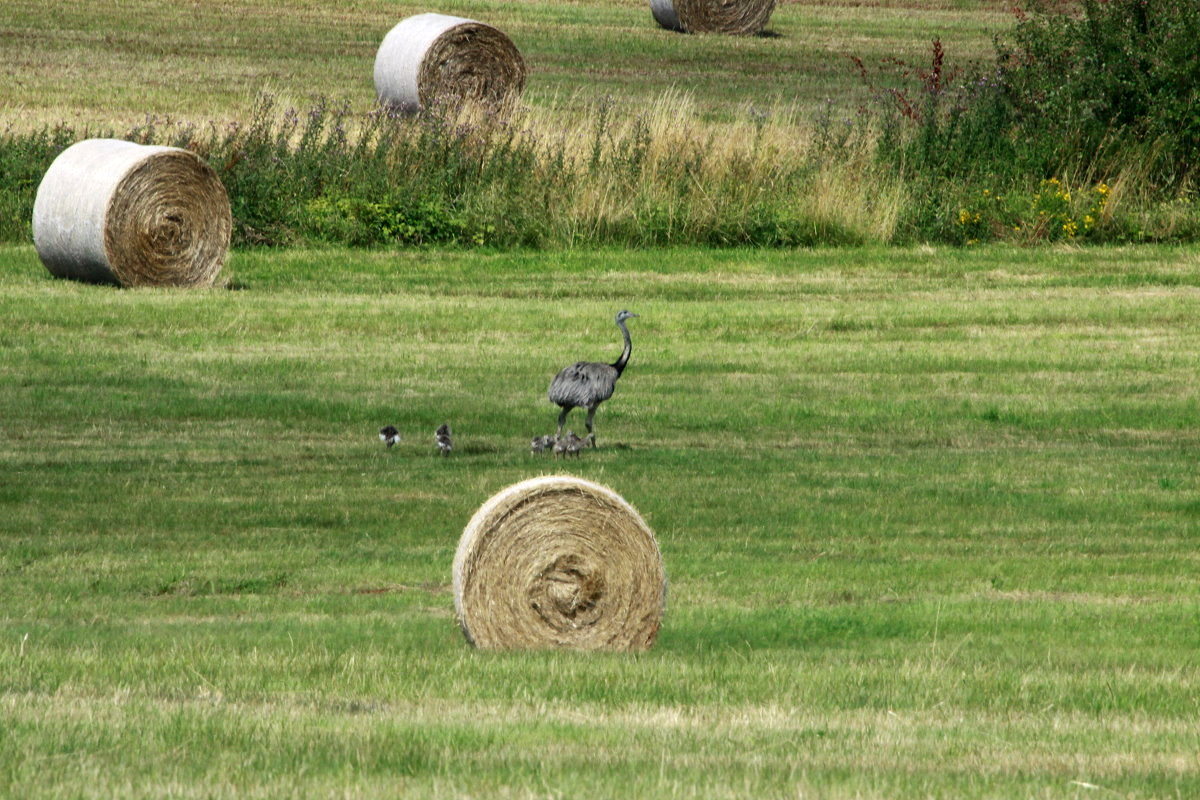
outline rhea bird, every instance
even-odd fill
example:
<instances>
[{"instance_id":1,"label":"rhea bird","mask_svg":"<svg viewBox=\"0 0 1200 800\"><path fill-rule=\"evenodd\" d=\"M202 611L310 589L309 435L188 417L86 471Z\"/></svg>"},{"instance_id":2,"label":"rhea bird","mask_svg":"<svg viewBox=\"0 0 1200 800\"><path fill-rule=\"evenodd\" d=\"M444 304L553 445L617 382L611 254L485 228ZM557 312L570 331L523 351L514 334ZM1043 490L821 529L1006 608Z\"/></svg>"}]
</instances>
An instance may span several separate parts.
<instances>
[{"instance_id":1,"label":"rhea bird","mask_svg":"<svg viewBox=\"0 0 1200 800\"><path fill-rule=\"evenodd\" d=\"M580 438L573 431L569 431L567 436L556 440L553 446L553 452L556 458L560 456L579 456L586 440Z\"/></svg>"},{"instance_id":2,"label":"rhea bird","mask_svg":"<svg viewBox=\"0 0 1200 800\"><path fill-rule=\"evenodd\" d=\"M531 442L531 453L534 454L542 453L553 448L556 443L555 436L547 434L543 436L533 436Z\"/></svg>"},{"instance_id":3,"label":"rhea bird","mask_svg":"<svg viewBox=\"0 0 1200 800\"><path fill-rule=\"evenodd\" d=\"M390 425L380 428L379 437L389 448L398 443L400 439L400 435L395 426Z\"/></svg>"},{"instance_id":4,"label":"rhea bird","mask_svg":"<svg viewBox=\"0 0 1200 800\"><path fill-rule=\"evenodd\" d=\"M448 423L444 423L437 428L435 435L435 441L442 455L447 456L451 453L453 446L451 438L451 431Z\"/></svg>"},{"instance_id":5,"label":"rhea bird","mask_svg":"<svg viewBox=\"0 0 1200 800\"><path fill-rule=\"evenodd\" d=\"M562 439L562 431L570 411L577 407L587 409L586 425L588 433L587 441L590 446L595 447L593 421L598 406L612 396L617 379L621 376L629 360L632 351L631 338L625 323L628 319L639 316L627 310L622 310L616 315L615 323L621 330L625 344L619 358L611 364L596 362L580 361L561 370L552 381L548 390L548 399L562 409L558 419L557 439Z\"/></svg>"}]
</instances>

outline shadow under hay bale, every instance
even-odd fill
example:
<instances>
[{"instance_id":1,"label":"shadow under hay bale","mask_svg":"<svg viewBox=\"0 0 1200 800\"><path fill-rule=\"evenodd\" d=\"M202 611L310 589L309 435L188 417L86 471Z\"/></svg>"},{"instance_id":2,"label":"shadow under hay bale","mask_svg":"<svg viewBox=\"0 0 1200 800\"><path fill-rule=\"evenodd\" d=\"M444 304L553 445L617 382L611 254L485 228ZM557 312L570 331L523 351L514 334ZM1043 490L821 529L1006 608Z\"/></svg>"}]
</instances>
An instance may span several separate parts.
<instances>
[{"instance_id":1,"label":"shadow under hay bale","mask_svg":"<svg viewBox=\"0 0 1200 800\"><path fill-rule=\"evenodd\" d=\"M516 483L493 496L473 516L460 539L453 566L453 585L456 615L468 641L482 649L554 649L637 651L651 648L657 636L665 608L667 584L661 556L654 534L636 510L615 492L596 483L569 476L547 476Z\"/></svg>"},{"instance_id":2,"label":"shadow under hay bale","mask_svg":"<svg viewBox=\"0 0 1200 800\"><path fill-rule=\"evenodd\" d=\"M775 0L650 0L652 14L659 25L670 30L692 33L717 33L735 35L756 35L761 33L767 24L774 9Z\"/></svg>"},{"instance_id":3,"label":"shadow under hay bale","mask_svg":"<svg viewBox=\"0 0 1200 800\"><path fill-rule=\"evenodd\" d=\"M197 155L181 148L142 145L116 139L88 139L74 144L58 156L43 177L35 199L32 222L34 242L43 264L57 277L125 286L211 286L222 267L230 245L232 218L228 196L215 171Z\"/></svg>"},{"instance_id":4,"label":"shadow under hay bale","mask_svg":"<svg viewBox=\"0 0 1200 800\"><path fill-rule=\"evenodd\" d=\"M426 13L409 17L393 27L385 37L377 53L374 69L374 81L379 104L410 114L438 102L458 103L471 101L496 107L524 89L526 69L522 56L510 39L495 27L469 19L433 13Z\"/></svg>"}]
</instances>

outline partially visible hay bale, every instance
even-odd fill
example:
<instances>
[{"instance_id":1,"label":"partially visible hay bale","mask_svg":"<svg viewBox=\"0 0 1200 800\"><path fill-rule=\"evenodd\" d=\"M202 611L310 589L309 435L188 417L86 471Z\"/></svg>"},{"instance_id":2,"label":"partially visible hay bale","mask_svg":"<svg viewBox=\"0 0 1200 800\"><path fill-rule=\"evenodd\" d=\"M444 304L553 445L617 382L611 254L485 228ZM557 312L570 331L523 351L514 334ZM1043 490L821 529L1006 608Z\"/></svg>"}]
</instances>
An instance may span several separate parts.
<instances>
[{"instance_id":1,"label":"partially visible hay bale","mask_svg":"<svg viewBox=\"0 0 1200 800\"><path fill-rule=\"evenodd\" d=\"M756 35L765 28L775 5L775 0L650 0L652 15L663 28L692 33L719 33L735 35Z\"/></svg>"},{"instance_id":2,"label":"partially visible hay bale","mask_svg":"<svg viewBox=\"0 0 1200 800\"><path fill-rule=\"evenodd\" d=\"M38 189L33 210L33 236L38 255L51 273L59 277L132 286L210 286L220 271L230 245L232 221L228 196L216 173L198 155L175 147L147 146L115 139L90 139L76 143L62 152L45 173Z\"/></svg>"},{"instance_id":3,"label":"partially visible hay bale","mask_svg":"<svg viewBox=\"0 0 1200 800\"><path fill-rule=\"evenodd\" d=\"M635 509L616 493L596 483L568 476L547 476L518 483L493 496L473 515L460 540L452 568L456 613L467 640L484 649L527 649L560 648L624 651L649 649L655 641L664 614L667 584L660 552L652 531Z\"/></svg>"},{"instance_id":4,"label":"partially visible hay bale","mask_svg":"<svg viewBox=\"0 0 1200 800\"><path fill-rule=\"evenodd\" d=\"M469 19L426 12L403 20L386 35L377 53L374 69L374 82L380 104L406 112L414 112L435 102L460 102L467 100L495 106L523 90L527 70L519 51L504 33L492 26Z\"/></svg>"}]
</instances>

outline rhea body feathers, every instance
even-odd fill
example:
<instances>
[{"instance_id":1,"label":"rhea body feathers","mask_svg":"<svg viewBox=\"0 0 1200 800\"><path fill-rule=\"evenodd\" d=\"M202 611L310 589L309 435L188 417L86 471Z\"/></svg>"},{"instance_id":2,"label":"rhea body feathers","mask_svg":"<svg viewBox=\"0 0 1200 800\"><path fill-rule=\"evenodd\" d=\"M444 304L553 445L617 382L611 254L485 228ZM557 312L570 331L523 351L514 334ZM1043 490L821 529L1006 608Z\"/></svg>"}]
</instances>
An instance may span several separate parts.
<instances>
[{"instance_id":1,"label":"rhea body feathers","mask_svg":"<svg viewBox=\"0 0 1200 800\"><path fill-rule=\"evenodd\" d=\"M611 364L599 362L579 361L561 370L552 381L547 392L550 402L562 408L558 421L558 438L560 438L569 412L576 407L587 409L586 423L589 443L594 446L593 420L597 407L612 396L616 382L628 363L632 351L631 338L624 321L639 315L623 310L616 315L615 323L622 332L624 344L620 357Z\"/></svg>"}]
</instances>

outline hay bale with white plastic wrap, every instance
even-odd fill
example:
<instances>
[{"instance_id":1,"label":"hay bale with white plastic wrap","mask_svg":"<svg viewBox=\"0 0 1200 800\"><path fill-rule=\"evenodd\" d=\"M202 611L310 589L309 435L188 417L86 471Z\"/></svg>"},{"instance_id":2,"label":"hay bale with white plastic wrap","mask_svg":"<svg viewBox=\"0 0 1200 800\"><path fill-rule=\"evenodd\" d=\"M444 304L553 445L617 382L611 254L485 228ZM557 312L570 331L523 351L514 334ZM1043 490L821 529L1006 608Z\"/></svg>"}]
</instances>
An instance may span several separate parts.
<instances>
[{"instance_id":1,"label":"hay bale with white plastic wrap","mask_svg":"<svg viewBox=\"0 0 1200 800\"><path fill-rule=\"evenodd\" d=\"M211 286L223 265L231 242L232 220L229 199L215 171L197 155L181 148L142 145L116 139L89 139L78 142L61 153L50 166L39 185L33 211L33 237L39 257L51 273L58 277L131 286Z\"/></svg>"},{"instance_id":2,"label":"hay bale with white plastic wrap","mask_svg":"<svg viewBox=\"0 0 1200 800\"><path fill-rule=\"evenodd\" d=\"M495 27L470 19L433 13L411 16L397 24L385 37L377 53L374 69L374 82L380 105L412 113L437 102L459 103L465 100L487 105L499 105L511 96L519 95L525 84L526 68L522 56L509 37Z\"/></svg>"},{"instance_id":3,"label":"hay bale with white plastic wrap","mask_svg":"<svg viewBox=\"0 0 1200 800\"><path fill-rule=\"evenodd\" d=\"M569 476L547 476L516 483L493 496L473 515L460 540L452 569L456 614L468 641L483 649L532 649L565 648L583 650L638 651L653 646L664 614L667 585L661 556L654 534L637 511L615 492L596 483Z\"/></svg>"},{"instance_id":4,"label":"hay bale with white plastic wrap","mask_svg":"<svg viewBox=\"0 0 1200 800\"><path fill-rule=\"evenodd\" d=\"M691 33L715 33L737 35L757 35L765 28L774 9L775 0L650 0L651 10L656 21L664 28Z\"/></svg>"}]
</instances>

